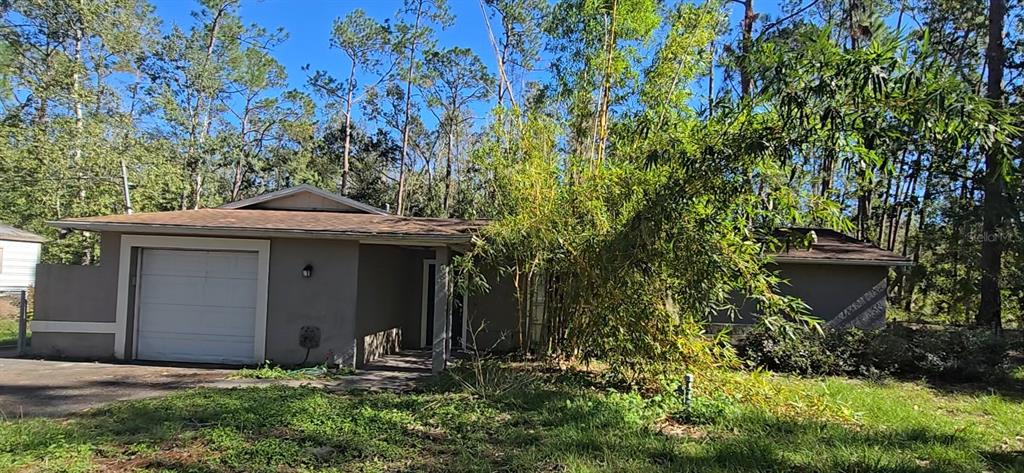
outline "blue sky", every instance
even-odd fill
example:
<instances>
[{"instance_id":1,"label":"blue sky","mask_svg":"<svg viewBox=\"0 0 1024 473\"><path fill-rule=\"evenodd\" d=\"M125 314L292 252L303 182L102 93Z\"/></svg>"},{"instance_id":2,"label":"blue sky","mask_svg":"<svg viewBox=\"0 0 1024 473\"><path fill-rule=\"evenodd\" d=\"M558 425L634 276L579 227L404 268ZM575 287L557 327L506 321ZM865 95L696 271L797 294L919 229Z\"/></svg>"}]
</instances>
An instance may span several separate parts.
<instances>
[{"instance_id":1,"label":"blue sky","mask_svg":"<svg viewBox=\"0 0 1024 473\"><path fill-rule=\"evenodd\" d=\"M274 56L286 67L290 87L303 89L308 75L302 69L307 63L312 71L324 70L339 78L347 77L349 62L340 51L330 48L329 42L333 21L360 7L369 15L381 21L394 18L402 3L397 0L358 1L354 0L243 0L240 10L241 17L246 24L256 23L270 30L281 27L288 33L288 40L274 50ZM455 24L447 30L436 32L440 47L458 46L471 48L494 71L494 51L489 42L478 0L455 0L450 2L450 7L456 18ZM174 23L186 29L194 23L190 11L199 9L199 3L193 0L152 0L166 30ZM490 106L480 104L477 111L479 115L485 115ZM424 110L423 119L430 122L433 118Z\"/></svg>"},{"instance_id":2,"label":"blue sky","mask_svg":"<svg viewBox=\"0 0 1024 473\"><path fill-rule=\"evenodd\" d=\"M347 72L348 62L339 51L330 49L329 42L332 25L335 19L343 16L357 8L362 8L369 15L379 20L393 19L403 2L396 0L243 0L239 11L245 24L256 23L270 30L281 27L289 33L289 40L275 49L275 57L286 66L292 87L301 87L305 82L305 75L301 68L308 63L313 70L322 69L341 77ZM493 49L488 41L482 15L477 0L451 0L450 7L456 18L455 26L437 34L441 47L456 46L469 47L487 63L493 67ZM198 2L191 0L151 0L167 29L171 23L176 23L186 28L193 23L190 12L199 8Z\"/></svg>"},{"instance_id":3,"label":"blue sky","mask_svg":"<svg viewBox=\"0 0 1024 473\"><path fill-rule=\"evenodd\" d=\"M306 73L301 69L308 64L311 70L325 70L337 77L345 77L349 63L340 52L329 47L329 39L333 21L359 7L378 20L393 19L402 2L398 0L244 0L239 11L245 24L256 23L268 29L283 28L289 35L288 40L274 50L275 56L286 68L291 88L303 88L306 81ZM489 42L478 0L449 0L449 6L455 17L455 24L446 30L437 32L440 47L458 46L471 48L494 73L496 69L493 48ZM152 0L166 30L174 23L186 29L194 23L189 12L200 8L198 2L191 0ZM779 7L776 2L755 3L758 11L773 17L778 16ZM729 1L730 25L737 25L742 12L738 4ZM490 105L480 103L475 110L479 116L485 115ZM429 114L424 111L423 118L430 123ZM500 28L499 24L492 22L492 28Z\"/></svg>"}]
</instances>

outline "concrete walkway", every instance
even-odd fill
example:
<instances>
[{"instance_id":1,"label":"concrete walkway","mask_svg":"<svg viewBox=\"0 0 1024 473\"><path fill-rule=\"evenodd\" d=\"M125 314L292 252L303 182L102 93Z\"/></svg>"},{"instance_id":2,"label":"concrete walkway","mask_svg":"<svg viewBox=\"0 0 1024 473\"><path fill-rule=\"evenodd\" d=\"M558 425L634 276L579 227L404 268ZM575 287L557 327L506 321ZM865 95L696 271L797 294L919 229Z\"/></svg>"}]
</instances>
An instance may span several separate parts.
<instances>
[{"instance_id":1,"label":"concrete walkway","mask_svg":"<svg viewBox=\"0 0 1024 473\"><path fill-rule=\"evenodd\" d=\"M351 375L332 380L286 381L243 379L227 379L236 370L193 366L170 366L53 361L10 358L0 358L0 417L6 419L37 416L58 417L70 415L114 401L163 396L177 390L199 387L228 388L282 384L289 385L310 385L332 391L369 390L405 391L415 388L418 383L430 377L429 352L405 352L382 358Z\"/></svg>"}]
</instances>

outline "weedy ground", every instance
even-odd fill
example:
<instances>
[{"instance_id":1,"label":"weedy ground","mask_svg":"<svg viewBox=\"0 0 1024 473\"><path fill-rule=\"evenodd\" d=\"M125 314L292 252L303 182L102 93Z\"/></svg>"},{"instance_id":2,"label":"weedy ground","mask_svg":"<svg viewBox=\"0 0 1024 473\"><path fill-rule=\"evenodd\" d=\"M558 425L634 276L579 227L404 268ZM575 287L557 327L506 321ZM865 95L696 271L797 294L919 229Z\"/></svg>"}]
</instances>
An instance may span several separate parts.
<instances>
[{"instance_id":1,"label":"weedy ground","mask_svg":"<svg viewBox=\"0 0 1024 473\"><path fill-rule=\"evenodd\" d=\"M231 376L232 379L257 379L280 380L304 380L327 379L335 379L355 373L351 368L333 368L326 365L321 365L309 367L288 368L273 364L269 362L265 363L255 368L246 368L240 369Z\"/></svg>"},{"instance_id":2,"label":"weedy ground","mask_svg":"<svg viewBox=\"0 0 1024 473\"><path fill-rule=\"evenodd\" d=\"M1024 392L1014 389L995 391L982 386L937 387L915 382L877 382L836 378L806 379L758 373L726 372L698 374L695 406L685 410L675 395L647 397L598 384L588 375L511 368L526 380L494 397L468 393L459 383L439 381L417 393L331 393L311 388L278 386L237 389L194 389L157 399L119 402L71 419L13 419L0 422L0 470L23 471L170 471L489 471L854 472L1024 472Z\"/></svg>"}]
</instances>

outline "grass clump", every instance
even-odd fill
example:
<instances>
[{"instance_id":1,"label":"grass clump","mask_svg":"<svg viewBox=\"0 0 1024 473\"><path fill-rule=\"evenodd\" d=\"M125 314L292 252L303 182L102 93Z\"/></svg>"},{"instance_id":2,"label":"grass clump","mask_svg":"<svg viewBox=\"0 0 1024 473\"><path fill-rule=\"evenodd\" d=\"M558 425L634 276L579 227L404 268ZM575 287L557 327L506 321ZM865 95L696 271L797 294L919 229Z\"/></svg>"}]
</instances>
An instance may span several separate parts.
<instances>
[{"instance_id":1,"label":"grass clump","mask_svg":"<svg viewBox=\"0 0 1024 473\"><path fill-rule=\"evenodd\" d=\"M12 346L17 344L18 336L18 319L0 318L0 346Z\"/></svg>"},{"instance_id":2,"label":"grass clump","mask_svg":"<svg viewBox=\"0 0 1024 473\"><path fill-rule=\"evenodd\" d=\"M674 420L685 424L700 425L709 425L714 424L726 417L735 404L734 401L720 395L712 397L698 397L693 399L690 405L684 406L670 415Z\"/></svg>"},{"instance_id":3,"label":"grass clump","mask_svg":"<svg viewBox=\"0 0 1024 473\"><path fill-rule=\"evenodd\" d=\"M335 379L353 374L355 370L345 367L330 367L325 364L312 367L296 368L288 369L268 361L255 368L244 368L240 369L230 376L231 379L257 379L280 380L302 380Z\"/></svg>"}]
</instances>

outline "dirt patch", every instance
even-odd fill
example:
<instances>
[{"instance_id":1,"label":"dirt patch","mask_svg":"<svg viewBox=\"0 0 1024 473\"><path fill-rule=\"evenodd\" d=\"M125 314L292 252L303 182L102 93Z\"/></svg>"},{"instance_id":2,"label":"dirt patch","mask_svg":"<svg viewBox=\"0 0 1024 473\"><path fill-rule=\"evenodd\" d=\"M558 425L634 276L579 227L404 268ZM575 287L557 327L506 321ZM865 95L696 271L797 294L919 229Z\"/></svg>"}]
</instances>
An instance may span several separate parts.
<instances>
[{"instance_id":1,"label":"dirt patch","mask_svg":"<svg viewBox=\"0 0 1024 473\"><path fill-rule=\"evenodd\" d=\"M159 454L128 454L120 458L98 458L94 460L95 465L99 471L112 472L132 472L142 470L202 470L203 463L208 461L217 455L201 444L195 444L182 447L166 446L161 448Z\"/></svg>"},{"instance_id":2,"label":"dirt patch","mask_svg":"<svg viewBox=\"0 0 1024 473\"><path fill-rule=\"evenodd\" d=\"M411 425L406 428L412 434L417 435L426 439L434 441L442 441L447 439L448 435L444 430L434 427L419 425Z\"/></svg>"},{"instance_id":3,"label":"dirt patch","mask_svg":"<svg viewBox=\"0 0 1024 473\"><path fill-rule=\"evenodd\" d=\"M669 418L666 418L655 424L654 429L659 433L668 437L675 438L683 438L699 440L705 439L708 435L706 430L699 426L683 424Z\"/></svg>"},{"instance_id":4,"label":"dirt patch","mask_svg":"<svg viewBox=\"0 0 1024 473\"><path fill-rule=\"evenodd\" d=\"M19 302L20 296L0 295L0 319L17 319L19 315Z\"/></svg>"}]
</instances>

